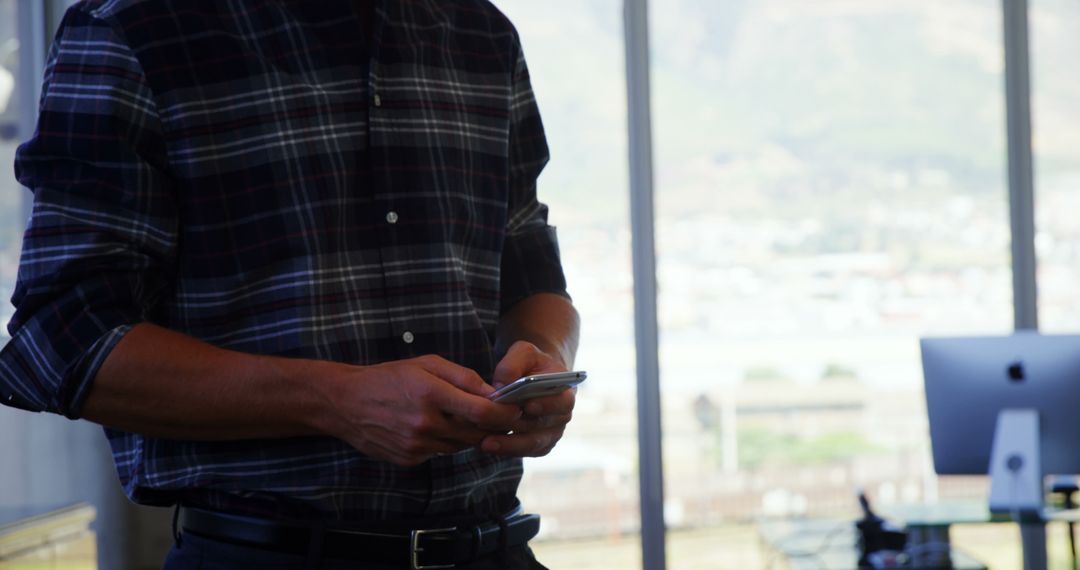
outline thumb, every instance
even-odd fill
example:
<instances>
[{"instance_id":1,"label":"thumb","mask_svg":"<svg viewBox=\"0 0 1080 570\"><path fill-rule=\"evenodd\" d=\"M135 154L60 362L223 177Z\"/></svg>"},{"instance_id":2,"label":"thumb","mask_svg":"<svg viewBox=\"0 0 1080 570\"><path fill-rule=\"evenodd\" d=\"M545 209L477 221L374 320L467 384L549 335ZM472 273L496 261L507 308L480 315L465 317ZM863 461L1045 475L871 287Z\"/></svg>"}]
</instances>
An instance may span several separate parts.
<instances>
[{"instance_id":1,"label":"thumb","mask_svg":"<svg viewBox=\"0 0 1080 570\"><path fill-rule=\"evenodd\" d=\"M540 370L543 353L532 343L525 341L517 341L510 347L501 361L497 364L493 376L495 386L500 387L511 383L517 379L530 373L534 373Z\"/></svg>"}]
</instances>

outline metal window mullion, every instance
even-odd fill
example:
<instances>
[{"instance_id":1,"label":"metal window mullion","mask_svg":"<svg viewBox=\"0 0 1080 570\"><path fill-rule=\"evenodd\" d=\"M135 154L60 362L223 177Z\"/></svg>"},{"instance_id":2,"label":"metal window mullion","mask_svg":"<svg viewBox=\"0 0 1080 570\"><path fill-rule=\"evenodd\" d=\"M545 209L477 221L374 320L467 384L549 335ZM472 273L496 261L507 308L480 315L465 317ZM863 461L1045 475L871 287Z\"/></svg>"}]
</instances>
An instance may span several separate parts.
<instances>
[{"instance_id":1,"label":"metal window mullion","mask_svg":"<svg viewBox=\"0 0 1080 570\"><path fill-rule=\"evenodd\" d=\"M628 109L630 196L635 319L639 448L639 472L643 570L663 570L666 564L663 501L663 471L661 437L662 433L659 376L656 265L654 229L653 167L650 90L650 72L647 0L624 0Z\"/></svg>"},{"instance_id":2,"label":"metal window mullion","mask_svg":"<svg viewBox=\"0 0 1080 570\"><path fill-rule=\"evenodd\" d=\"M1034 169L1033 165L1030 90L1030 64L1028 26L1028 0L1003 0L1003 10L1008 168L1008 189L1009 193L1015 329L1038 330L1035 236L1034 189Z\"/></svg>"},{"instance_id":3,"label":"metal window mullion","mask_svg":"<svg viewBox=\"0 0 1080 570\"><path fill-rule=\"evenodd\" d=\"M41 90L41 77L45 64L47 45L46 5L40 0L19 0L17 7L17 31L19 43L19 65L17 81L17 100L19 114L17 138L23 140L29 138L34 131L37 117L37 108ZM20 194L24 221L28 219L32 205L31 195L25 191Z\"/></svg>"}]
</instances>

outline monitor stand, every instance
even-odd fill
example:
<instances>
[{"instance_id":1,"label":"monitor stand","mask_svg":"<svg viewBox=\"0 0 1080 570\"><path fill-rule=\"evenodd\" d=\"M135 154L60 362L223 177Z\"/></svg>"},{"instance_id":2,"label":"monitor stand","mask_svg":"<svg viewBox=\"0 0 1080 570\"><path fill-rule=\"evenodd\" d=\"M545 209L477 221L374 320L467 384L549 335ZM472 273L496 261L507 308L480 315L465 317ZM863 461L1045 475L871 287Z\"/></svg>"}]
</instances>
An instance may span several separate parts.
<instances>
[{"instance_id":1,"label":"monitor stand","mask_svg":"<svg viewBox=\"0 0 1080 570\"><path fill-rule=\"evenodd\" d=\"M993 443L989 473L991 478L990 509L992 513L1008 513L1020 525L1022 542L1024 570L1047 570L1047 559L1045 525L1043 518L1043 476L1040 453L1040 420L1038 411L1031 409L1006 409L999 412Z\"/></svg>"}]
</instances>

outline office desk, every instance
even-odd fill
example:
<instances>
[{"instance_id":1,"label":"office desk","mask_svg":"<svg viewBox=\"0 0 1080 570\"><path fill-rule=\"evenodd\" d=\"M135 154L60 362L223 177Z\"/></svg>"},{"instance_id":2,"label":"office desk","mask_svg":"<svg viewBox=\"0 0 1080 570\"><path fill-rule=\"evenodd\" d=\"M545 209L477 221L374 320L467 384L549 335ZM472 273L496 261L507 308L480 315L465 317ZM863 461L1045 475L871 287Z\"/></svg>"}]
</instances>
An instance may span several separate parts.
<instances>
[{"instance_id":1,"label":"office desk","mask_svg":"<svg viewBox=\"0 0 1080 570\"><path fill-rule=\"evenodd\" d=\"M803 519L799 520L771 520L760 523L758 528L760 540L766 554L766 569L771 570L787 569L794 570L859 570L857 539L853 520L842 520ZM954 549L949 553L952 570L987 570L986 566L970 556ZM923 563L899 567L909 570L941 570L942 566L928 566Z\"/></svg>"},{"instance_id":2,"label":"office desk","mask_svg":"<svg viewBox=\"0 0 1080 570\"><path fill-rule=\"evenodd\" d=\"M91 505L79 504L65 507L0 508L0 570L91 570L97 568L96 549L96 538L89 526L96 516L95 509Z\"/></svg>"}]
</instances>

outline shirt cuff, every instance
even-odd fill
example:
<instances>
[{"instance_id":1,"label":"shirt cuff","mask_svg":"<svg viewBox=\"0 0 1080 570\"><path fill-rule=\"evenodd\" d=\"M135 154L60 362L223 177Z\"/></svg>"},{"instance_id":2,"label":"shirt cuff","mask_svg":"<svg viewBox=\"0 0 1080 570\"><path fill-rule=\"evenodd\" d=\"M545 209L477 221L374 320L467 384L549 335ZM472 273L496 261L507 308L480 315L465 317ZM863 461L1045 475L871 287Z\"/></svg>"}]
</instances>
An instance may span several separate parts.
<instances>
[{"instance_id":1,"label":"shirt cuff","mask_svg":"<svg viewBox=\"0 0 1080 570\"><path fill-rule=\"evenodd\" d=\"M98 338L74 363L65 370L61 359L46 340L36 322L31 322L16 332L0 354L0 403L33 412L49 412L61 414L71 419L78 419L97 372L107 356L133 326L121 325L109 330Z\"/></svg>"},{"instance_id":2,"label":"shirt cuff","mask_svg":"<svg viewBox=\"0 0 1080 570\"><path fill-rule=\"evenodd\" d=\"M74 365L65 384L62 413L70 419L77 419L81 417L84 404L94 380L101 366L115 347L133 327L133 325L120 325L107 332L98 339Z\"/></svg>"}]
</instances>

